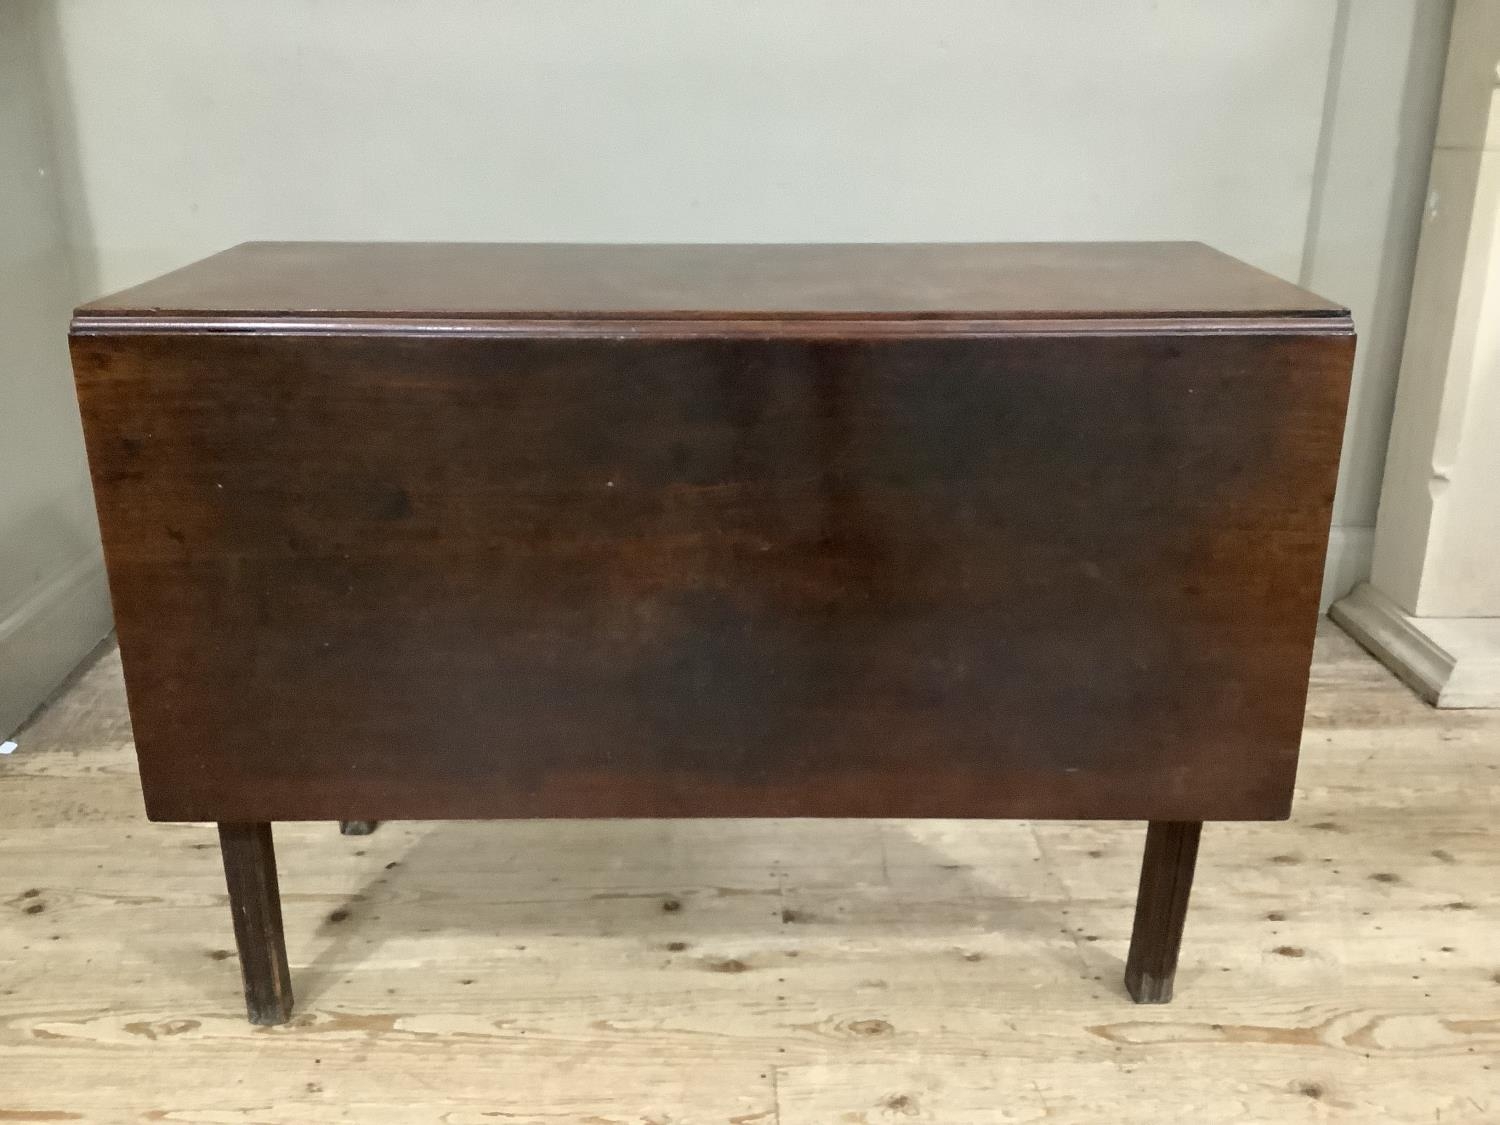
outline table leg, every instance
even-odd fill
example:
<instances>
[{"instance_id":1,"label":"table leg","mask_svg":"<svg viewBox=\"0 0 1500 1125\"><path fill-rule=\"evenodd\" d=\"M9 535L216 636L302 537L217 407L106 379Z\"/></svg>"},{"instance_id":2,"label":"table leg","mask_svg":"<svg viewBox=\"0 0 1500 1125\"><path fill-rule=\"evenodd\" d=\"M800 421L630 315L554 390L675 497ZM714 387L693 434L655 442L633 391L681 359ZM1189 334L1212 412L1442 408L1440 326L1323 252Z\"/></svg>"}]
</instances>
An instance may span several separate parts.
<instances>
[{"instance_id":1,"label":"table leg","mask_svg":"<svg viewBox=\"0 0 1500 1125\"><path fill-rule=\"evenodd\" d=\"M271 827L269 822L219 823L218 827L249 1019L254 1024L273 1025L288 1021L293 1003L285 945Z\"/></svg>"},{"instance_id":2,"label":"table leg","mask_svg":"<svg viewBox=\"0 0 1500 1125\"><path fill-rule=\"evenodd\" d=\"M1130 996L1138 1003L1167 1003L1172 999L1174 979L1203 822L1150 821L1148 826L1132 935L1124 980Z\"/></svg>"},{"instance_id":3,"label":"table leg","mask_svg":"<svg viewBox=\"0 0 1500 1125\"><path fill-rule=\"evenodd\" d=\"M361 836L368 835L374 832L379 822L371 820L350 820L339 822L341 834L348 836Z\"/></svg>"}]
</instances>

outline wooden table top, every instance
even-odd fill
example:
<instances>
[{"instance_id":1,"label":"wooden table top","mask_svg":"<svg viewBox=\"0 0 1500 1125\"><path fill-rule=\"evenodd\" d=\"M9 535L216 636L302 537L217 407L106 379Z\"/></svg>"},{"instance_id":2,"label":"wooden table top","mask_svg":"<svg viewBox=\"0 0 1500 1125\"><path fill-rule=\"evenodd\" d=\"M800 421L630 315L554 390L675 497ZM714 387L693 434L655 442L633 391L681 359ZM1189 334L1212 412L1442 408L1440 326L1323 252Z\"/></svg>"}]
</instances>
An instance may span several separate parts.
<instances>
[{"instance_id":1,"label":"wooden table top","mask_svg":"<svg viewBox=\"0 0 1500 1125\"><path fill-rule=\"evenodd\" d=\"M1338 307L1197 244L733 246L530 246L251 243L81 311L72 350L149 815L187 821L568 816L1002 816L1171 820L1285 818L1290 806L1353 346L1351 322Z\"/></svg>"},{"instance_id":2,"label":"wooden table top","mask_svg":"<svg viewBox=\"0 0 1500 1125\"><path fill-rule=\"evenodd\" d=\"M273 318L565 319L618 320L708 319L1029 320L1342 317L1345 309L1196 242L966 244L674 245L250 242L79 309L81 325L107 330L111 321L177 316L211 320L228 317Z\"/></svg>"}]
</instances>

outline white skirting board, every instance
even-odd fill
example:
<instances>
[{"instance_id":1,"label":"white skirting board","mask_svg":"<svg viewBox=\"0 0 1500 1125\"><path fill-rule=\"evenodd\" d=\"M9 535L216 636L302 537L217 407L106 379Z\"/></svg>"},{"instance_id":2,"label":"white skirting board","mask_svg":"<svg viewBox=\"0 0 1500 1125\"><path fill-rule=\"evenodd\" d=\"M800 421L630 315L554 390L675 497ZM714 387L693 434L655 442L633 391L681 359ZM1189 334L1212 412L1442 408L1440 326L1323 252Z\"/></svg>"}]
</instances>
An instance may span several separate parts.
<instances>
[{"instance_id":1,"label":"white skirting board","mask_svg":"<svg viewBox=\"0 0 1500 1125\"><path fill-rule=\"evenodd\" d=\"M1366 582L1332 606L1329 616L1426 700L1440 708L1500 708L1500 618L1424 618L1409 616L1386 595Z\"/></svg>"},{"instance_id":2,"label":"white skirting board","mask_svg":"<svg viewBox=\"0 0 1500 1125\"><path fill-rule=\"evenodd\" d=\"M103 561L96 549L75 561L13 607L0 607L0 739L8 738L98 644L113 626Z\"/></svg>"}]
</instances>

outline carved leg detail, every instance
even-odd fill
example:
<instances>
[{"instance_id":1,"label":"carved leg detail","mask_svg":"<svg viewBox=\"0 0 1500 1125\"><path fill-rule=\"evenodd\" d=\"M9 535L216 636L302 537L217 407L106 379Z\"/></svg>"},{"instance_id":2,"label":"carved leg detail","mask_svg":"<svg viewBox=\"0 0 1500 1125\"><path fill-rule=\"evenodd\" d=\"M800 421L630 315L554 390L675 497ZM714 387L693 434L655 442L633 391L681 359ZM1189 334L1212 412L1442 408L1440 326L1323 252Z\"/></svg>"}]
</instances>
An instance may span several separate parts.
<instances>
[{"instance_id":1,"label":"carved leg detail","mask_svg":"<svg viewBox=\"0 0 1500 1125\"><path fill-rule=\"evenodd\" d=\"M286 1022L292 1013L293 999L285 945L271 827L268 822L220 823L218 827L249 1018L255 1024L272 1025Z\"/></svg>"},{"instance_id":2,"label":"carved leg detail","mask_svg":"<svg viewBox=\"0 0 1500 1125\"><path fill-rule=\"evenodd\" d=\"M1203 822L1151 821L1148 826L1134 922L1125 975L1126 988L1136 1003L1167 1003L1172 999L1174 979Z\"/></svg>"}]
</instances>

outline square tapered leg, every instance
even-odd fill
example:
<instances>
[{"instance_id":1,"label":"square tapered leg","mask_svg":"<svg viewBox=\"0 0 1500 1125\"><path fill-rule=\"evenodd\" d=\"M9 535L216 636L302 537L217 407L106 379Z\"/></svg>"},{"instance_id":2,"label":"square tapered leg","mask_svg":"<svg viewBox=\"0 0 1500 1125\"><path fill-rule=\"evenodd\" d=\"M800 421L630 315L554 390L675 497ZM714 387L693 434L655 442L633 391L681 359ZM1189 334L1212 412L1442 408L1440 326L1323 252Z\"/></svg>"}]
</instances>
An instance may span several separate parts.
<instances>
[{"instance_id":1,"label":"square tapered leg","mask_svg":"<svg viewBox=\"0 0 1500 1125\"><path fill-rule=\"evenodd\" d=\"M1203 822L1151 821L1148 826L1134 924L1125 973L1126 988L1137 1003L1163 1003L1170 1002Z\"/></svg>"},{"instance_id":2,"label":"square tapered leg","mask_svg":"<svg viewBox=\"0 0 1500 1125\"><path fill-rule=\"evenodd\" d=\"M249 1018L253 1024L272 1025L286 1022L292 1013L293 999L285 945L271 827L268 822L220 823L218 827Z\"/></svg>"}]
</instances>

